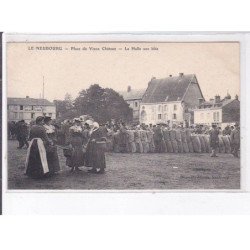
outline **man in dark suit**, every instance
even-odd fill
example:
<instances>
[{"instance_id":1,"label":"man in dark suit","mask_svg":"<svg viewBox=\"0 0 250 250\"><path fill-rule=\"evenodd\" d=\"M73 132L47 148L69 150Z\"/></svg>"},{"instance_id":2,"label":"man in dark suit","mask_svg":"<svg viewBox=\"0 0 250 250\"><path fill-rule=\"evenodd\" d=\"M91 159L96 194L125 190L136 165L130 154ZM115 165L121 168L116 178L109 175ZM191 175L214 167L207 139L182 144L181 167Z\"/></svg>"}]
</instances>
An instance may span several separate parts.
<instances>
[{"instance_id":1,"label":"man in dark suit","mask_svg":"<svg viewBox=\"0 0 250 250\"><path fill-rule=\"evenodd\" d=\"M232 153L234 156L235 157L239 157L239 154L238 154L240 147L240 127L238 123L236 123L235 126L234 130L231 133L230 138Z\"/></svg>"},{"instance_id":2,"label":"man in dark suit","mask_svg":"<svg viewBox=\"0 0 250 250\"><path fill-rule=\"evenodd\" d=\"M16 133L17 135L17 139L19 143L18 149L22 149L24 145L26 145L27 149L29 145L27 141L28 133L28 127L24 120L22 120L17 123L17 128Z\"/></svg>"},{"instance_id":3,"label":"man in dark suit","mask_svg":"<svg viewBox=\"0 0 250 250\"><path fill-rule=\"evenodd\" d=\"M219 147L219 129L218 131L217 126L218 125L214 124L213 123L212 128L210 131L210 145L212 153L211 152L211 157L217 157L217 155L216 154Z\"/></svg>"}]
</instances>

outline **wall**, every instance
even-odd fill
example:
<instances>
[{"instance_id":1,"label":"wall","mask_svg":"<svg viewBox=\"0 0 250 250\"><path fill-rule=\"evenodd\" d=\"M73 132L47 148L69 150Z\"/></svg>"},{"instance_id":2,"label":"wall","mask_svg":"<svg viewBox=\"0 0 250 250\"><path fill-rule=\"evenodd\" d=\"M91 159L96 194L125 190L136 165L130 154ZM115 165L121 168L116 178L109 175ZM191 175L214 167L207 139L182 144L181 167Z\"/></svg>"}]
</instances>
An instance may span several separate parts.
<instances>
[{"instance_id":1,"label":"wall","mask_svg":"<svg viewBox=\"0 0 250 250\"><path fill-rule=\"evenodd\" d=\"M138 100L129 100L125 101L129 104L129 107L133 109L133 120L134 122L138 122L139 121L139 117L140 107L141 99L136 99Z\"/></svg>"},{"instance_id":2,"label":"wall","mask_svg":"<svg viewBox=\"0 0 250 250\"><path fill-rule=\"evenodd\" d=\"M188 107L193 108L197 108L199 104L199 98L202 98L202 95L197 83L191 83L189 86L187 91L184 97L184 101L187 105L188 103Z\"/></svg>"},{"instance_id":3,"label":"wall","mask_svg":"<svg viewBox=\"0 0 250 250\"><path fill-rule=\"evenodd\" d=\"M22 111L20 108L20 105L8 105L8 120L11 121L18 121L23 119L24 120L29 123L32 120L34 120L39 116L47 115L52 117L52 119L56 119L56 107L54 106L46 106L42 108L41 106L33 106L33 108L32 110L32 106L24 106ZM33 113L33 118L32 116Z\"/></svg>"},{"instance_id":4,"label":"wall","mask_svg":"<svg viewBox=\"0 0 250 250\"><path fill-rule=\"evenodd\" d=\"M161 123L161 122L165 123L169 120L171 123L174 122L178 123L183 122L183 108L181 104L181 102L172 102L166 103L168 102L164 103L150 104L145 104L141 103L140 108L140 123L150 124L154 124ZM173 119L174 114L176 114L176 119ZM174 110L174 106L176 106L176 110Z\"/></svg>"},{"instance_id":5,"label":"wall","mask_svg":"<svg viewBox=\"0 0 250 250\"><path fill-rule=\"evenodd\" d=\"M195 109L194 112L194 124L203 124L210 125L213 123L222 123L222 109L220 108L215 108L211 109Z\"/></svg>"}]
</instances>

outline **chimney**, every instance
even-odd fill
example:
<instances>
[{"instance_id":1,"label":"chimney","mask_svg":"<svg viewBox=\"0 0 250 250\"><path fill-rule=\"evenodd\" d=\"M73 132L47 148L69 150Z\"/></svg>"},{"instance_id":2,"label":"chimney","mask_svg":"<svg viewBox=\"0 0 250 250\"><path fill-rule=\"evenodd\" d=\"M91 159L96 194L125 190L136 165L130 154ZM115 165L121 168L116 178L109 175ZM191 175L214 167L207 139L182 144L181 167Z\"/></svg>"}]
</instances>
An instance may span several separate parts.
<instances>
[{"instance_id":1,"label":"chimney","mask_svg":"<svg viewBox=\"0 0 250 250\"><path fill-rule=\"evenodd\" d=\"M172 74L170 74L169 77L172 77Z\"/></svg>"},{"instance_id":2,"label":"chimney","mask_svg":"<svg viewBox=\"0 0 250 250\"><path fill-rule=\"evenodd\" d=\"M29 98L29 96L26 96L26 98Z\"/></svg>"},{"instance_id":3,"label":"chimney","mask_svg":"<svg viewBox=\"0 0 250 250\"><path fill-rule=\"evenodd\" d=\"M203 98L198 98L199 107L200 107L204 100Z\"/></svg>"},{"instance_id":4,"label":"chimney","mask_svg":"<svg viewBox=\"0 0 250 250\"><path fill-rule=\"evenodd\" d=\"M227 96L224 98L230 100L231 99L231 95L228 93L227 92Z\"/></svg>"},{"instance_id":5,"label":"chimney","mask_svg":"<svg viewBox=\"0 0 250 250\"><path fill-rule=\"evenodd\" d=\"M179 77L183 77L184 73L179 73Z\"/></svg>"},{"instance_id":6,"label":"chimney","mask_svg":"<svg viewBox=\"0 0 250 250\"><path fill-rule=\"evenodd\" d=\"M131 90L131 86L128 86L127 88L127 92L130 92Z\"/></svg>"},{"instance_id":7,"label":"chimney","mask_svg":"<svg viewBox=\"0 0 250 250\"><path fill-rule=\"evenodd\" d=\"M217 95L215 97L215 103L219 103L220 101L220 97L221 96Z\"/></svg>"}]
</instances>

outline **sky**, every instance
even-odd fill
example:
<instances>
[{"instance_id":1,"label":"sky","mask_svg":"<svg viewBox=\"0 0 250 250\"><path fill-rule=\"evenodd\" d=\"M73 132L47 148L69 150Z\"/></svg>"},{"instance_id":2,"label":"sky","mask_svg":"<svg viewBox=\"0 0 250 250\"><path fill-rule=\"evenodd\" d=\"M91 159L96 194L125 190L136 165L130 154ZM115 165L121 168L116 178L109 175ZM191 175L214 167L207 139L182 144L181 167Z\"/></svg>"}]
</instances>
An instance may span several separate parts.
<instances>
[{"instance_id":1,"label":"sky","mask_svg":"<svg viewBox=\"0 0 250 250\"><path fill-rule=\"evenodd\" d=\"M199 83L205 99L213 98L218 93L222 98L229 92L231 96L240 95L240 46L238 42L201 43L95 43L73 42L75 43L7 43L7 97L23 97L28 96L34 98L38 98L42 95L43 77L44 75L45 93L45 98L51 101L55 99L63 99L66 93L70 93L74 99L82 89L88 88L91 84L98 83L100 86L112 88L118 91L126 91L128 84L134 89L146 89L151 77L162 78L168 77L170 74L174 76L182 72L185 74L196 74ZM43 47L60 47L62 50L49 50ZM108 50L107 48L116 48L116 50ZM141 49L132 49L132 47ZM91 50L90 47L95 48Z\"/></svg>"}]
</instances>

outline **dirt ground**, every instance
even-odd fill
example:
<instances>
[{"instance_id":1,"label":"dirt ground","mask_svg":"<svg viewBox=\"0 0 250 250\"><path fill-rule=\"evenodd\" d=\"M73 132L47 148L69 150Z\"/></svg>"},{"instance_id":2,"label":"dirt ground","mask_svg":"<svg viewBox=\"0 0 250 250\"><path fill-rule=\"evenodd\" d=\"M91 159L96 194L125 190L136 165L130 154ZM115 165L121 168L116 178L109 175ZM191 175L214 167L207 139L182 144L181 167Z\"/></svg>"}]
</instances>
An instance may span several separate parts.
<instances>
[{"instance_id":1,"label":"dirt ground","mask_svg":"<svg viewBox=\"0 0 250 250\"><path fill-rule=\"evenodd\" d=\"M88 173L86 168L83 167L81 172L77 173L70 173L69 168L65 166L65 160L62 150L58 149L59 158L62 171L53 177L40 180L31 179L24 175L24 166L27 149L17 150L17 141L9 141L8 160L8 189L50 189L65 190L69 189L86 190L122 190L126 189L133 190L140 190L144 189L151 190L159 189L163 190L172 189L240 189L240 160L228 154L221 154L216 158L212 158L207 154L130 154L108 153L106 155L107 168L105 174L99 175Z\"/></svg>"}]
</instances>

